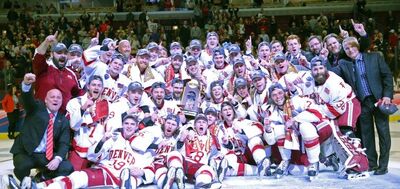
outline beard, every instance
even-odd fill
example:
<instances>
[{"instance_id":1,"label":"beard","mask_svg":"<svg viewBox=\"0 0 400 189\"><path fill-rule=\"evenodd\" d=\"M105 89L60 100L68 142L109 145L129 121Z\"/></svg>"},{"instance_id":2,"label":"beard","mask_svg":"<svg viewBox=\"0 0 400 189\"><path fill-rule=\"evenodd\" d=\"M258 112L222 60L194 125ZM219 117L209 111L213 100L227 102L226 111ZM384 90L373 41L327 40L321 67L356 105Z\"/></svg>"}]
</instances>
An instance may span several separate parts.
<instances>
[{"instance_id":1,"label":"beard","mask_svg":"<svg viewBox=\"0 0 400 189\"><path fill-rule=\"evenodd\" d=\"M53 57L52 59L55 66L60 69L64 68L66 64L67 60L67 58L62 56L63 57L61 57L58 59L57 59Z\"/></svg>"},{"instance_id":2,"label":"beard","mask_svg":"<svg viewBox=\"0 0 400 189\"><path fill-rule=\"evenodd\" d=\"M325 83L327 79L327 74L326 72L324 73L318 74L314 76L314 81L315 79L316 84L321 85Z\"/></svg>"}]
</instances>

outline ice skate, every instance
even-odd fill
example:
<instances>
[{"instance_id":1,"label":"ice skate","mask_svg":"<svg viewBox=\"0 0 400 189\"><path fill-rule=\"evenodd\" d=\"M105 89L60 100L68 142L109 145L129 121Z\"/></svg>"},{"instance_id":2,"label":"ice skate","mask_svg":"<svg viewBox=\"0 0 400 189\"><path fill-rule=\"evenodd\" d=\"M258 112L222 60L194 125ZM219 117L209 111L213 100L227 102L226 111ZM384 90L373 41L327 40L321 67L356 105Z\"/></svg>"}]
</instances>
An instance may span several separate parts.
<instances>
[{"instance_id":1,"label":"ice skate","mask_svg":"<svg viewBox=\"0 0 400 189\"><path fill-rule=\"evenodd\" d=\"M5 188L14 189L18 189L22 188L17 184L17 182L13 176L11 175L2 175L0 179L0 187L1 189Z\"/></svg>"},{"instance_id":2,"label":"ice skate","mask_svg":"<svg viewBox=\"0 0 400 189\"><path fill-rule=\"evenodd\" d=\"M168 170L168 171L162 185L162 189L168 189L172 188L172 186L175 180L176 172L176 168L174 167L170 167Z\"/></svg>"},{"instance_id":3,"label":"ice skate","mask_svg":"<svg viewBox=\"0 0 400 189\"><path fill-rule=\"evenodd\" d=\"M367 172L357 173L355 173L347 174L346 177L347 180L357 180L362 179L369 178L370 175L369 172L365 171Z\"/></svg>"},{"instance_id":4,"label":"ice skate","mask_svg":"<svg viewBox=\"0 0 400 189\"><path fill-rule=\"evenodd\" d=\"M130 175L130 170L127 168L126 168L122 170L120 176L121 182L120 189L130 189L132 188L130 178L131 180Z\"/></svg>"},{"instance_id":5,"label":"ice skate","mask_svg":"<svg viewBox=\"0 0 400 189\"><path fill-rule=\"evenodd\" d=\"M175 182L177 186L178 189L184 189L185 187L185 181L184 183L185 176L184 172L182 168L177 168L175 174Z\"/></svg>"},{"instance_id":6,"label":"ice skate","mask_svg":"<svg viewBox=\"0 0 400 189\"><path fill-rule=\"evenodd\" d=\"M284 161L280 161L282 162L280 163L275 171L275 175L276 179L279 179L283 177L283 176L288 174L288 169L290 161L291 160L282 160Z\"/></svg>"},{"instance_id":7,"label":"ice skate","mask_svg":"<svg viewBox=\"0 0 400 189\"><path fill-rule=\"evenodd\" d=\"M257 172L258 176L265 176L269 170L270 168L270 164L271 164L269 159L266 156L259 164L257 167Z\"/></svg>"},{"instance_id":8,"label":"ice skate","mask_svg":"<svg viewBox=\"0 0 400 189\"><path fill-rule=\"evenodd\" d=\"M311 163L308 167L308 175L309 181L312 181L316 179L318 174L318 168L319 170L318 165L319 167L318 162L314 163Z\"/></svg>"},{"instance_id":9,"label":"ice skate","mask_svg":"<svg viewBox=\"0 0 400 189\"><path fill-rule=\"evenodd\" d=\"M224 157L219 163L217 169L216 168L217 177L219 182L222 182L224 178L226 175L226 173L228 169L228 162Z\"/></svg>"},{"instance_id":10,"label":"ice skate","mask_svg":"<svg viewBox=\"0 0 400 189\"><path fill-rule=\"evenodd\" d=\"M216 182L212 182L207 184L201 184L203 183L196 184L194 188L197 189L204 189L202 188L206 189L204 188L211 189L220 189L222 187L222 183L218 181L214 181Z\"/></svg>"}]
</instances>

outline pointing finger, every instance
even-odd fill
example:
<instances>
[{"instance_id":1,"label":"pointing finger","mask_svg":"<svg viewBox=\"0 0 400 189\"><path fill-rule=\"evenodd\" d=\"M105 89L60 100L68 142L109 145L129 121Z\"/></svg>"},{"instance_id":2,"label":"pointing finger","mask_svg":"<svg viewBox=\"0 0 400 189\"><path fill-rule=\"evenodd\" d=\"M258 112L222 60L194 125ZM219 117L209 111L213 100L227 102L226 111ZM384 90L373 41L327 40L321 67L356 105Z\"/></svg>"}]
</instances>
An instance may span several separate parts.
<instances>
[{"instance_id":1,"label":"pointing finger","mask_svg":"<svg viewBox=\"0 0 400 189\"><path fill-rule=\"evenodd\" d=\"M352 26L353 25L355 25L355 23L353 19L351 19Z\"/></svg>"},{"instance_id":2,"label":"pointing finger","mask_svg":"<svg viewBox=\"0 0 400 189\"><path fill-rule=\"evenodd\" d=\"M340 24L339 27L340 31L344 31L343 30L341 26Z\"/></svg>"},{"instance_id":3,"label":"pointing finger","mask_svg":"<svg viewBox=\"0 0 400 189\"><path fill-rule=\"evenodd\" d=\"M54 34L55 39L56 38L58 34L58 32L57 30Z\"/></svg>"},{"instance_id":4,"label":"pointing finger","mask_svg":"<svg viewBox=\"0 0 400 189\"><path fill-rule=\"evenodd\" d=\"M97 32L96 37L98 40L99 38L99 32Z\"/></svg>"}]
</instances>

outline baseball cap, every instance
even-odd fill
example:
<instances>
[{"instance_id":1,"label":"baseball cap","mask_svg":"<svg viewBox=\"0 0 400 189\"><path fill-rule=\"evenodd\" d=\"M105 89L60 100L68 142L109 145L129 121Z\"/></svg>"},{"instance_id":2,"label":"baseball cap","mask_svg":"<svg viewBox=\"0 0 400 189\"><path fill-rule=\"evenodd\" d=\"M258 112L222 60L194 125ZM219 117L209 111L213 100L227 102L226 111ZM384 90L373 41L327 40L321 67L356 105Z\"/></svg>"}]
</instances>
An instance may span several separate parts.
<instances>
[{"instance_id":1,"label":"baseball cap","mask_svg":"<svg viewBox=\"0 0 400 189\"><path fill-rule=\"evenodd\" d=\"M258 78L262 78L266 76L265 73L260 70L256 70L252 73L251 78L253 80L254 80Z\"/></svg>"},{"instance_id":2,"label":"baseball cap","mask_svg":"<svg viewBox=\"0 0 400 189\"><path fill-rule=\"evenodd\" d=\"M183 59L183 54L181 53L175 53L171 55L172 60L173 59L177 57L181 57L179 58Z\"/></svg>"},{"instance_id":3,"label":"baseball cap","mask_svg":"<svg viewBox=\"0 0 400 189\"><path fill-rule=\"evenodd\" d=\"M138 56L146 55L150 55L150 52L146 49L139 49L137 53Z\"/></svg>"},{"instance_id":4,"label":"baseball cap","mask_svg":"<svg viewBox=\"0 0 400 189\"><path fill-rule=\"evenodd\" d=\"M268 88L269 96L271 96L272 92L276 89L280 89L284 91L285 91L283 87L280 83L276 82L274 83Z\"/></svg>"},{"instance_id":5,"label":"baseball cap","mask_svg":"<svg viewBox=\"0 0 400 189\"><path fill-rule=\"evenodd\" d=\"M213 51L213 56L220 55L221 55L225 56L224 49L223 47L216 47L218 48L214 48Z\"/></svg>"},{"instance_id":6,"label":"baseball cap","mask_svg":"<svg viewBox=\"0 0 400 189\"><path fill-rule=\"evenodd\" d=\"M143 88L141 84L142 83L140 83L136 81L132 82L131 82L128 87L128 91L132 91L140 89L141 90L143 90Z\"/></svg>"},{"instance_id":7,"label":"baseball cap","mask_svg":"<svg viewBox=\"0 0 400 189\"><path fill-rule=\"evenodd\" d=\"M68 52L77 52L82 53L83 51L82 47L78 44L71 44L68 49Z\"/></svg>"},{"instance_id":8,"label":"baseball cap","mask_svg":"<svg viewBox=\"0 0 400 189\"><path fill-rule=\"evenodd\" d=\"M159 48L158 44L154 42L151 42L145 47L149 50L155 48Z\"/></svg>"},{"instance_id":9,"label":"baseball cap","mask_svg":"<svg viewBox=\"0 0 400 189\"><path fill-rule=\"evenodd\" d=\"M235 58L233 61L233 66L237 65L238 64L245 64L245 60L241 57L237 57L239 58Z\"/></svg>"},{"instance_id":10,"label":"baseball cap","mask_svg":"<svg viewBox=\"0 0 400 189\"><path fill-rule=\"evenodd\" d=\"M313 58L312 59L310 63L311 64L311 68L313 68L315 66L319 66L321 65L325 67L326 65L326 61L318 56L317 56Z\"/></svg>"},{"instance_id":11,"label":"baseball cap","mask_svg":"<svg viewBox=\"0 0 400 189\"><path fill-rule=\"evenodd\" d=\"M239 53L240 52L240 48L237 44L233 44L228 47L229 54L234 53L234 52Z\"/></svg>"},{"instance_id":12,"label":"baseball cap","mask_svg":"<svg viewBox=\"0 0 400 189\"><path fill-rule=\"evenodd\" d=\"M178 126L180 124L180 120L179 116L172 114L168 114L166 118L166 120L172 120L176 122Z\"/></svg>"},{"instance_id":13,"label":"baseball cap","mask_svg":"<svg viewBox=\"0 0 400 189\"><path fill-rule=\"evenodd\" d=\"M152 89L161 88L165 89L166 88L165 83L161 82L156 82L154 83L153 83L151 87Z\"/></svg>"},{"instance_id":14,"label":"baseball cap","mask_svg":"<svg viewBox=\"0 0 400 189\"><path fill-rule=\"evenodd\" d=\"M58 44L54 44L51 49L52 52L67 51L67 48L65 44L61 43L56 43Z\"/></svg>"},{"instance_id":15,"label":"baseball cap","mask_svg":"<svg viewBox=\"0 0 400 189\"><path fill-rule=\"evenodd\" d=\"M197 59L193 56L188 56L186 59L186 64L192 63L193 62L197 64Z\"/></svg>"},{"instance_id":16,"label":"baseball cap","mask_svg":"<svg viewBox=\"0 0 400 189\"><path fill-rule=\"evenodd\" d=\"M172 42L170 45L170 49L174 48L175 47L181 48L182 47L180 43L178 42Z\"/></svg>"},{"instance_id":17,"label":"baseball cap","mask_svg":"<svg viewBox=\"0 0 400 189\"><path fill-rule=\"evenodd\" d=\"M199 47L201 50L201 42L199 40L195 39L191 40L190 44L190 48L197 47Z\"/></svg>"},{"instance_id":18,"label":"baseball cap","mask_svg":"<svg viewBox=\"0 0 400 189\"><path fill-rule=\"evenodd\" d=\"M234 84L235 88L237 88L241 86L246 86L246 88L248 84L247 83L246 79L243 78L243 77L239 77L235 80Z\"/></svg>"},{"instance_id":19,"label":"baseball cap","mask_svg":"<svg viewBox=\"0 0 400 189\"><path fill-rule=\"evenodd\" d=\"M214 31L210 32L208 32L206 38L207 39L212 36L216 36L218 38L219 37L217 33Z\"/></svg>"},{"instance_id":20,"label":"baseball cap","mask_svg":"<svg viewBox=\"0 0 400 189\"><path fill-rule=\"evenodd\" d=\"M215 80L217 81L213 81L210 85L210 89L211 91L214 87L219 86L223 88L223 85L224 81L222 80Z\"/></svg>"},{"instance_id":21,"label":"baseball cap","mask_svg":"<svg viewBox=\"0 0 400 189\"><path fill-rule=\"evenodd\" d=\"M264 41L262 43L261 41L258 45L258 49L260 49L260 47L264 46L268 46L269 48L270 44L268 42Z\"/></svg>"},{"instance_id":22,"label":"baseball cap","mask_svg":"<svg viewBox=\"0 0 400 189\"><path fill-rule=\"evenodd\" d=\"M286 58L284 54L280 52L276 53L273 57L274 62L276 62L278 60L285 60Z\"/></svg>"},{"instance_id":23,"label":"baseball cap","mask_svg":"<svg viewBox=\"0 0 400 189\"><path fill-rule=\"evenodd\" d=\"M210 114L217 115L218 114L218 110L216 108L212 107L207 107L205 110L204 114L206 115Z\"/></svg>"},{"instance_id":24,"label":"baseball cap","mask_svg":"<svg viewBox=\"0 0 400 189\"><path fill-rule=\"evenodd\" d=\"M207 122L208 121L207 117L203 114L200 114L196 115L194 122L196 123L199 119L200 121L201 119L206 121Z\"/></svg>"}]
</instances>

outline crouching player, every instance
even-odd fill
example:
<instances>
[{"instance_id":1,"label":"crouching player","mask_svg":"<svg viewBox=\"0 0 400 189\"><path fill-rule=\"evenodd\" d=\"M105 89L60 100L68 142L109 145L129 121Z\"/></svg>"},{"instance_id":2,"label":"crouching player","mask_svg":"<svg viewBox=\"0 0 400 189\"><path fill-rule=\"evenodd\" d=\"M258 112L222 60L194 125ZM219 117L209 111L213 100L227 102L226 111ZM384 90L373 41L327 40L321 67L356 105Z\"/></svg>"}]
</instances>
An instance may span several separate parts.
<instances>
[{"instance_id":1,"label":"crouching player","mask_svg":"<svg viewBox=\"0 0 400 189\"><path fill-rule=\"evenodd\" d=\"M152 182L154 177L153 167L152 163L153 159L150 153L144 153L134 150L134 143L138 143L135 139L138 135L136 131L138 130L138 122L137 117L130 115L123 117L122 132L108 133L96 144L89 148L88 155L89 160L96 162L96 164L91 168L84 169L80 171L75 171L68 176L62 176L36 184L31 181L30 177L25 177L22 183L22 188L43 188L58 189L62 188L69 189L85 188L95 186L108 186L124 188L136 188L142 184L147 184Z\"/></svg>"},{"instance_id":2,"label":"crouching player","mask_svg":"<svg viewBox=\"0 0 400 189\"><path fill-rule=\"evenodd\" d=\"M221 142L222 149L224 156L218 164L216 169L219 181L223 180L224 176L252 176L256 175L263 176L269 171L270 163L269 159L267 158L263 143L261 139L263 131L263 127L261 123L245 119L239 119L237 118L234 106L229 102L223 102L221 106L221 112L223 124L219 129L218 138ZM250 164L252 157L257 165L257 166Z\"/></svg>"},{"instance_id":3,"label":"crouching player","mask_svg":"<svg viewBox=\"0 0 400 189\"><path fill-rule=\"evenodd\" d=\"M195 188L220 188L222 183L213 181L216 179L216 174L214 170L208 165L207 165L209 161L214 155L218 153L216 146L216 142L210 133L208 129L208 125L206 116L202 114L198 114L194 121L194 128L188 128L182 131L179 139L177 145L178 150L181 152L182 156L176 156L170 160L169 164L179 165L181 167L188 178L188 181L195 180Z\"/></svg>"},{"instance_id":4,"label":"crouching player","mask_svg":"<svg viewBox=\"0 0 400 189\"><path fill-rule=\"evenodd\" d=\"M324 118L321 112L318 110L316 105L313 106L313 100L305 97L294 96L290 100L285 93L285 89L278 83L274 83L269 89L270 98L272 99L272 104L268 109L269 115L266 121L264 121L265 129L264 139L266 140L269 145L277 144L282 160L275 172L276 174L276 178L280 178L284 175L288 173L289 162L290 162L292 150L300 150L300 144L295 142L300 140L297 138L301 136L305 149L309 165L308 166L308 175L311 181L317 176L320 150L320 141L330 136L332 132L328 122L324 122Z\"/></svg>"}]
</instances>

